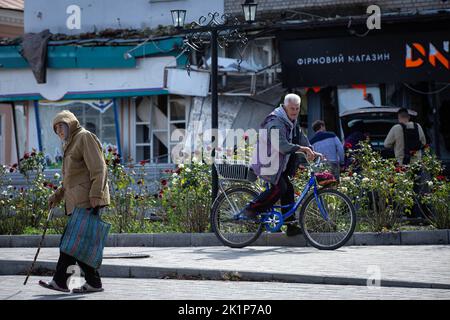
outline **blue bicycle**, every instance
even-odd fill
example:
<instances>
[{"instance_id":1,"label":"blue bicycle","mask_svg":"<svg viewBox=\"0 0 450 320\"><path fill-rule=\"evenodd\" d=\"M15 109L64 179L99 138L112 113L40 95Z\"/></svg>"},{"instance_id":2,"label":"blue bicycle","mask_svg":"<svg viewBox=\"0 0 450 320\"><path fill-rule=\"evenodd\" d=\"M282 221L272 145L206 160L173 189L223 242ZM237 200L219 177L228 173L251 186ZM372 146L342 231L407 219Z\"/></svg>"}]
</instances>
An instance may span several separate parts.
<instances>
[{"instance_id":1,"label":"blue bicycle","mask_svg":"<svg viewBox=\"0 0 450 320\"><path fill-rule=\"evenodd\" d=\"M245 164L215 163L216 169L221 179L219 185L221 192L213 203L211 215L211 224L214 232L218 238L224 245L234 248L241 248L247 246L256 241L263 231L272 232L278 232L288 218L295 214L296 219L292 223L299 223L303 234L310 245L321 250L334 250L346 244L353 234L356 224L356 211L350 199L343 193L331 188L319 188L315 174L316 170L322 166L319 156L317 161L309 165L309 180L300 195L296 199L294 203L284 206L274 206L268 211L259 213L257 219L248 219L240 212L245 205L256 197L261 190L256 189L253 182L249 185L249 181L255 182L256 178L250 179L251 172ZM225 189L223 180L239 182L239 185L235 185ZM284 215L280 212L280 208L290 208Z\"/></svg>"}]
</instances>

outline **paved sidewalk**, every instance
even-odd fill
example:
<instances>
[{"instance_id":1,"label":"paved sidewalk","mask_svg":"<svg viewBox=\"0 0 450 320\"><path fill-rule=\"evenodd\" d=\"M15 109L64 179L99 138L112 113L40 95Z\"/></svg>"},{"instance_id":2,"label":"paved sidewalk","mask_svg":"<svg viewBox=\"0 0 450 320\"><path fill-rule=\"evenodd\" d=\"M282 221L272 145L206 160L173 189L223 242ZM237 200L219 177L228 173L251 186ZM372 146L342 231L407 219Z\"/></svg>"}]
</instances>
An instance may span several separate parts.
<instances>
[{"instance_id":1,"label":"paved sidewalk","mask_svg":"<svg viewBox=\"0 0 450 320\"><path fill-rule=\"evenodd\" d=\"M263 300L340 299L450 299L450 290L405 288L370 288L362 286L353 286L323 285L288 283L260 282L209 281L175 280L141 279L128 279L106 278L103 281L105 292L85 295L75 294L68 294L50 291L37 285L38 279L51 279L47 277L30 277L28 285L23 287L23 276L0 276L0 300L126 300L149 300L153 299L172 300L191 300L196 299L201 300L205 299L210 300L244 300L248 299Z\"/></svg>"},{"instance_id":2,"label":"paved sidewalk","mask_svg":"<svg viewBox=\"0 0 450 320\"><path fill-rule=\"evenodd\" d=\"M233 249L225 247L147 248L143 247L131 248L105 248L105 257L120 253L141 253L150 255L150 258L140 259L105 259L101 271L104 276L117 277L157 278L171 272L181 274L185 271L189 274L198 274L207 277L215 272L246 272L254 277L242 279L261 280L277 280L291 282L345 284L366 285L366 279L379 271L382 281L397 281L411 283L413 287L430 284L441 284L450 289L450 245L434 245L432 246L396 246L344 247L334 251L322 251L312 248L278 247L249 247L242 249ZM0 248L0 275L16 275L8 271L22 264L22 272L27 269L35 254L35 248ZM50 268L56 263L58 256L58 248L42 248L38 262L50 262ZM359 279L359 282L352 282L351 279ZM268 275L274 277L267 279Z\"/></svg>"}]
</instances>

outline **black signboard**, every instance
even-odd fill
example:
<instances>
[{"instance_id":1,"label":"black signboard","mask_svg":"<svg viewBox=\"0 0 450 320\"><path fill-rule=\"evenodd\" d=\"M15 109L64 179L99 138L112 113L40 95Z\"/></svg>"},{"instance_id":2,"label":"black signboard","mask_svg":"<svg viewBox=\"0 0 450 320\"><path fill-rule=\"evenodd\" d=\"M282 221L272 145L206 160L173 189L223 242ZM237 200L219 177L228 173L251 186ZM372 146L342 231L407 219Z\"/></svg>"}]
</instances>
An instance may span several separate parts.
<instances>
[{"instance_id":1,"label":"black signboard","mask_svg":"<svg viewBox=\"0 0 450 320\"><path fill-rule=\"evenodd\" d=\"M449 62L450 58L449 42L450 38L450 32L423 32L421 33L381 35L361 37L347 37L293 40L280 40L280 55L282 64L283 80L283 85L288 88L347 84L431 81L450 82Z\"/></svg>"}]
</instances>

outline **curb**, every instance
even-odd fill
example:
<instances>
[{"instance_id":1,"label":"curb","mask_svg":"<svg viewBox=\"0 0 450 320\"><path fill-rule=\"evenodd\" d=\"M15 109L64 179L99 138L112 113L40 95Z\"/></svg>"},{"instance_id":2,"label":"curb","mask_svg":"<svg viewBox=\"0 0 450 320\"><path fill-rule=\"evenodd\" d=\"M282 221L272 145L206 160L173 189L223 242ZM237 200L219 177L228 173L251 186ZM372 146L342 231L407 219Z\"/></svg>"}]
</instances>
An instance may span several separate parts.
<instances>
[{"instance_id":1,"label":"curb","mask_svg":"<svg viewBox=\"0 0 450 320\"><path fill-rule=\"evenodd\" d=\"M187 277L199 280L243 281L267 281L293 283L313 284L367 286L369 281L364 278L358 278L308 275L243 271L206 269L152 267L113 265L101 265L100 272L102 277L113 278L168 279L182 279ZM424 288L439 289L450 290L450 284L426 282L420 282L396 280L380 280L380 287ZM26 261L0 260L0 275L4 276L9 275L26 275L32 261ZM51 262L47 261L41 262L37 261L35 267L33 274L40 275L48 275L52 274L56 267L56 262Z\"/></svg>"},{"instance_id":2,"label":"curb","mask_svg":"<svg viewBox=\"0 0 450 320\"><path fill-rule=\"evenodd\" d=\"M217 238L214 233L160 233L156 234L109 234L106 245L108 247L189 247L212 246L222 246L222 244ZM450 244L450 229L442 230L391 232L387 233L362 232L356 233L351 237L346 246L367 246L390 245L437 245ZM282 233L263 233L257 241L251 246L281 246L304 247L308 246L305 239L302 235L291 237L287 237ZM41 239L41 235L0 235L0 248L23 247L37 247ZM47 235L44 240L43 247L58 247L61 235Z\"/></svg>"}]
</instances>

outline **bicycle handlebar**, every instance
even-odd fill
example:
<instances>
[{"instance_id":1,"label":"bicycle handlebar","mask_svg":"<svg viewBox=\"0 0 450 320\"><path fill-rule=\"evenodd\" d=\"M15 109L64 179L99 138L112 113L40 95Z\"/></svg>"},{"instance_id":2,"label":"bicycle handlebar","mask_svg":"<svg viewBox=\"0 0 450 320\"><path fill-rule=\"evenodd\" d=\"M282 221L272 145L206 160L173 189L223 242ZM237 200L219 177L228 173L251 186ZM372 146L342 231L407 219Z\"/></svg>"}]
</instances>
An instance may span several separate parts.
<instances>
[{"instance_id":1,"label":"bicycle handlebar","mask_svg":"<svg viewBox=\"0 0 450 320\"><path fill-rule=\"evenodd\" d=\"M309 161L305 152L299 151L295 152L298 154L302 154L305 158L309 165L310 164L313 162L316 164L314 165L319 165L322 160L326 160L325 159L324 155L318 154L316 155L316 159L312 160L314 161Z\"/></svg>"}]
</instances>

